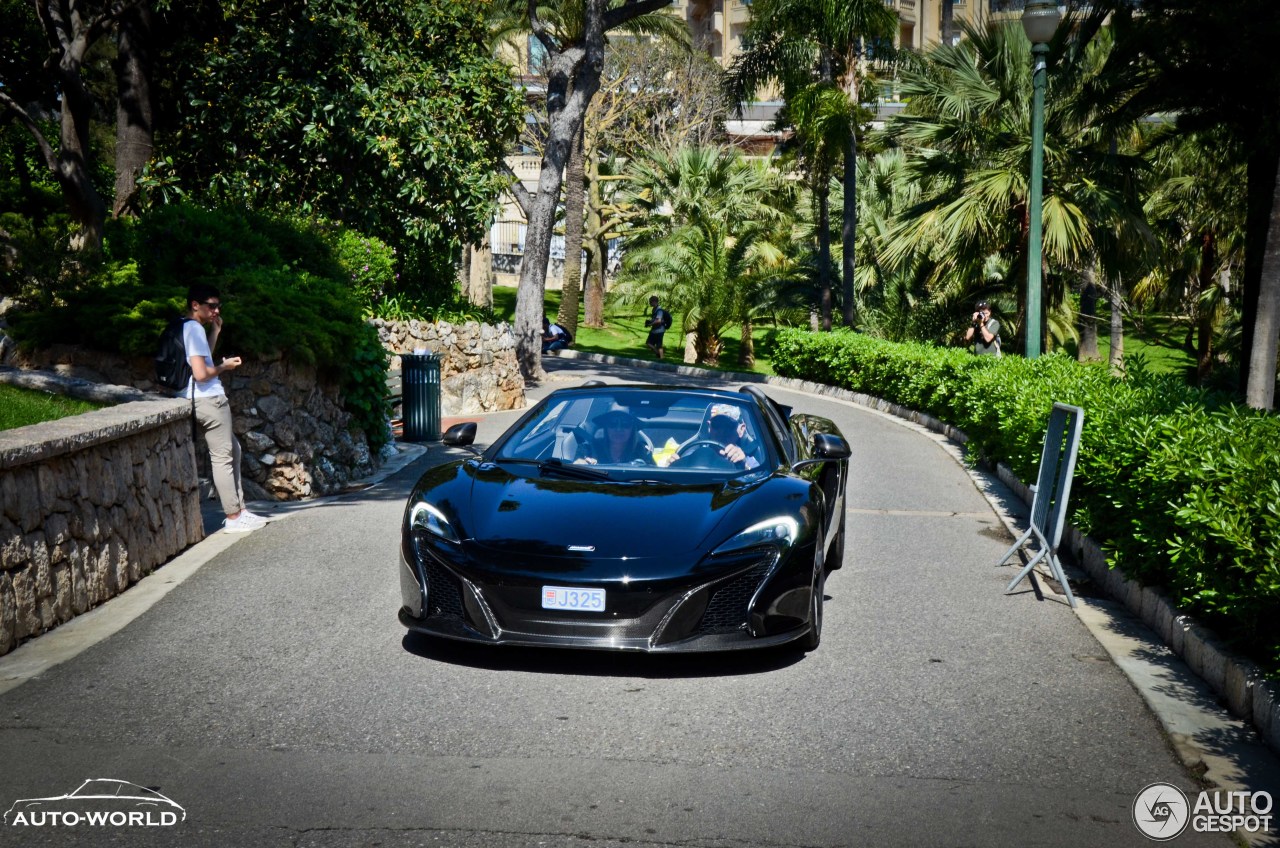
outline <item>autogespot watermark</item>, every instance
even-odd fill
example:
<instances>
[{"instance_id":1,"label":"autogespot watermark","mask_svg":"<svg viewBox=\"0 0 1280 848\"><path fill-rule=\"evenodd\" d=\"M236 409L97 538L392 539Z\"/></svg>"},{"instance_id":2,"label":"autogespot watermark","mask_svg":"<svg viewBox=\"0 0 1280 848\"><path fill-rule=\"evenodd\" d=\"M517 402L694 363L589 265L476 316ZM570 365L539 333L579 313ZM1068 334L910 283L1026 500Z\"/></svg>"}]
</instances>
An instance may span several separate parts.
<instances>
[{"instance_id":1,"label":"autogespot watermark","mask_svg":"<svg viewBox=\"0 0 1280 848\"><path fill-rule=\"evenodd\" d=\"M1134 824L1143 835L1155 841L1167 841L1176 838L1189 827L1193 832L1258 833L1271 831L1273 799L1268 792L1205 790L1198 793L1192 802L1181 789L1167 783L1153 783L1142 790L1133 801L1132 814Z\"/></svg>"},{"instance_id":2,"label":"autogespot watermark","mask_svg":"<svg viewBox=\"0 0 1280 848\"><path fill-rule=\"evenodd\" d=\"M183 807L156 790L117 779L88 779L73 791L63 795L16 800L5 814L3 819L5 827L166 827L175 825L185 820L186 812Z\"/></svg>"}]
</instances>

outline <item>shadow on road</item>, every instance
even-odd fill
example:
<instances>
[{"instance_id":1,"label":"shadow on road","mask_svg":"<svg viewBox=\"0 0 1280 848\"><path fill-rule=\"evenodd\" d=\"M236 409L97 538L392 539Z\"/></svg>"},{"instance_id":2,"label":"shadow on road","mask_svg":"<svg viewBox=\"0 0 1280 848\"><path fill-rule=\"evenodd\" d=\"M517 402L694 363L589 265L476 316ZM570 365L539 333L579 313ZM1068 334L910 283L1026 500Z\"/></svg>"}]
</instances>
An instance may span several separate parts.
<instances>
[{"instance_id":1,"label":"shadow on road","mask_svg":"<svg viewBox=\"0 0 1280 848\"><path fill-rule=\"evenodd\" d=\"M600 677L663 679L739 676L774 672L803 660L806 654L798 648L789 646L767 649L712 653L660 655L563 649L478 645L407 632L402 642L405 651L428 660L489 670Z\"/></svg>"}]
</instances>

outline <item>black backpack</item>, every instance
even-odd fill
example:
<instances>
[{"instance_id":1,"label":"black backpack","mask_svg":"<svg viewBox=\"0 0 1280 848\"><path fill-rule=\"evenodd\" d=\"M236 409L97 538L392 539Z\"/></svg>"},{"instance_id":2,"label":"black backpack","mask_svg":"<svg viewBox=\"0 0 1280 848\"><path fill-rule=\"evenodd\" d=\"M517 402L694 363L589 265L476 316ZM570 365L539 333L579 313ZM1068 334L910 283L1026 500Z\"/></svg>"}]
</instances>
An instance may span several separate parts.
<instances>
[{"instance_id":1,"label":"black backpack","mask_svg":"<svg viewBox=\"0 0 1280 848\"><path fill-rule=\"evenodd\" d=\"M660 320L664 329L670 329L673 322L672 314L668 311L662 308L661 313Z\"/></svg>"},{"instance_id":2,"label":"black backpack","mask_svg":"<svg viewBox=\"0 0 1280 848\"><path fill-rule=\"evenodd\" d=\"M185 391L192 376L191 368L186 352L183 331L187 318L173 318L166 326L159 338L159 343L155 357L156 379L162 386L175 391Z\"/></svg>"}]
</instances>

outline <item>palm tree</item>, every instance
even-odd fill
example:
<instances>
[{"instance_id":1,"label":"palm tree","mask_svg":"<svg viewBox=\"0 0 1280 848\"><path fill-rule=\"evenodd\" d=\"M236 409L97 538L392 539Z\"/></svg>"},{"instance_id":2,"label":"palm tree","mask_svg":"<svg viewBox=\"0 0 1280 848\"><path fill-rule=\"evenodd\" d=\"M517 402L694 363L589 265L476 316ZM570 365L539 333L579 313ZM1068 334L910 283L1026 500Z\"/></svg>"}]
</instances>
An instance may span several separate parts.
<instances>
[{"instance_id":1,"label":"palm tree","mask_svg":"<svg viewBox=\"0 0 1280 848\"><path fill-rule=\"evenodd\" d=\"M779 85L787 108L779 115L779 124L790 123L796 127L807 157L811 157L810 186L820 211L828 206L830 169L836 156L843 162L843 181L846 186L856 186L858 129L864 118L860 110L863 60L871 48L881 53L890 49L898 18L881 0L755 0L743 40L744 48L729 70L727 86L737 102L750 100L767 85ZM846 191L842 219L844 324L853 325L857 196L854 190ZM823 292L823 327L831 327L830 231L823 225L818 231L820 284Z\"/></svg>"},{"instance_id":2,"label":"palm tree","mask_svg":"<svg viewBox=\"0 0 1280 848\"><path fill-rule=\"evenodd\" d=\"M1005 322L1018 330L1026 268L1029 231L1027 165L1030 149L1031 66L1029 44L1018 25L995 23L981 30L964 24L965 38L955 46L941 45L902 69L902 90L910 109L887 124L886 139L906 153L909 173L921 186L922 201L901 213L880 251L881 260L890 268L919 268L933 300L958 305L978 294L1008 293L1015 312ZM1045 123L1044 258L1052 269L1082 268L1090 255L1096 255L1107 279L1120 279L1153 243L1138 200L1142 159L1114 142L1127 128L1116 123L1108 112L1085 96L1106 58L1111 42L1105 30L1083 28L1076 39L1066 39L1073 25L1068 20L1052 46L1050 85ZM1060 342L1073 333L1065 274L1046 274L1045 304L1051 339ZM992 258L1015 271L1010 275L991 275Z\"/></svg>"},{"instance_id":3,"label":"palm tree","mask_svg":"<svg viewBox=\"0 0 1280 848\"><path fill-rule=\"evenodd\" d=\"M1274 59L1275 46L1280 37L1280 5L1271 0L1145 0L1136 10L1128 0L1097 0L1093 5L1097 14L1110 14L1118 48L1109 68L1104 99L1124 104L1137 117L1155 113L1177 113L1179 130L1196 131L1222 126L1235 140L1247 173L1247 245L1243 270L1241 386L1251 407L1267 409L1273 407L1277 366L1277 338L1280 334L1280 184L1276 177L1280 160L1280 67ZM1220 50L1221 44L1231 44L1231 50Z\"/></svg>"},{"instance_id":4,"label":"palm tree","mask_svg":"<svg viewBox=\"0 0 1280 848\"><path fill-rule=\"evenodd\" d=\"M630 164L624 201L629 209L628 251L617 291L623 303L637 303L657 292L679 318L685 333L694 332L698 362L716 365L723 351L722 330L733 321L745 319L761 282L785 262L784 244L776 242L788 219L783 179L764 164L746 162L737 152L713 147L688 147L671 154L651 153Z\"/></svg>"},{"instance_id":5,"label":"palm tree","mask_svg":"<svg viewBox=\"0 0 1280 848\"><path fill-rule=\"evenodd\" d=\"M1232 140L1227 133L1220 131L1193 135L1167 133L1151 147L1157 182L1147 202L1148 213L1161 237L1157 265L1133 287L1134 302L1157 302L1189 315L1195 339L1196 378L1203 382L1212 368L1215 355L1214 338L1226 316L1227 293L1220 281L1234 268L1242 267L1244 259L1245 168L1231 152Z\"/></svg>"}]
</instances>

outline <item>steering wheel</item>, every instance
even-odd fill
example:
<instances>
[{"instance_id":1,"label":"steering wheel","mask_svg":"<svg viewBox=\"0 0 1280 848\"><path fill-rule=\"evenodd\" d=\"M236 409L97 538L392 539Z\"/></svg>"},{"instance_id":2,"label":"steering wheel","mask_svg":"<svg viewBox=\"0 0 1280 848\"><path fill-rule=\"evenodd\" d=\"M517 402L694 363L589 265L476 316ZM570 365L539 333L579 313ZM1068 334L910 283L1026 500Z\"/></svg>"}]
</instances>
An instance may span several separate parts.
<instances>
[{"instance_id":1,"label":"steering wheel","mask_svg":"<svg viewBox=\"0 0 1280 848\"><path fill-rule=\"evenodd\" d=\"M709 450L714 451L714 458L711 467L722 466L736 469L737 465L720 453L726 446L712 439L697 439L682 446L677 462L692 458L695 453L702 450Z\"/></svg>"}]
</instances>

